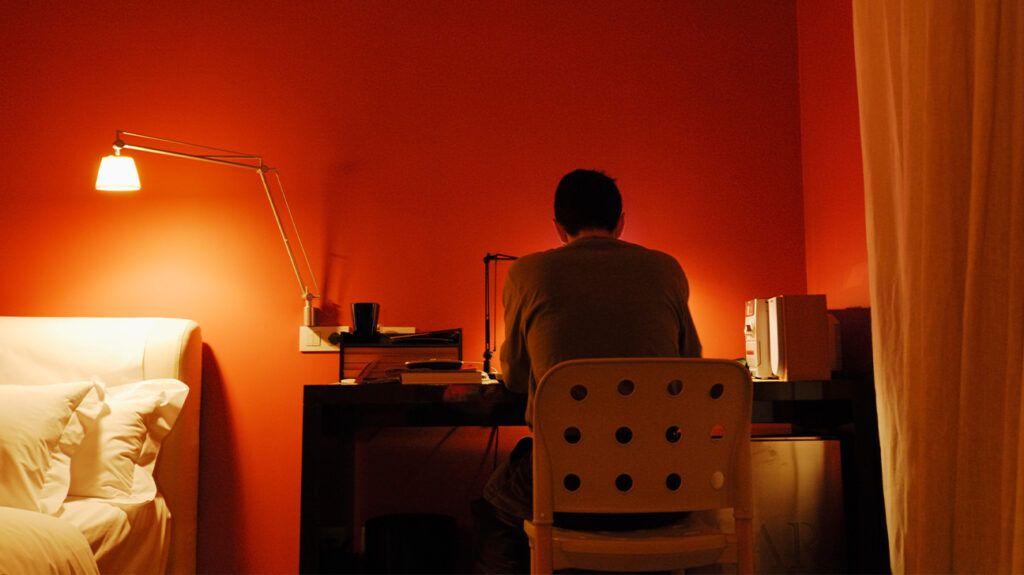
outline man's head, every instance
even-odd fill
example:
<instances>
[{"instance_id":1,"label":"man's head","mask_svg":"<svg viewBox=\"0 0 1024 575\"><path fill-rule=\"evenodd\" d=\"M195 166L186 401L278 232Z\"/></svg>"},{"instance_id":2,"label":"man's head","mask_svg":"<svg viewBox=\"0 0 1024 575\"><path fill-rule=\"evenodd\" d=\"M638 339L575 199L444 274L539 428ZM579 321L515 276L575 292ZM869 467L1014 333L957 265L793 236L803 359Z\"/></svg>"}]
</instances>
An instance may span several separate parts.
<instances>
[{"instance_id":1,"label":"man's head","mask_svg":"<svg viewBox=\"0 0 1024 575\"><path fill-rule=\"evenodd\" d=\"M621 234L623 220L621 196L614 179L599 171L578 169L565 175L556 188L554 206L556 226L564 242L586 233L592 233L617 237Z\"/></svg>"}]
</instances>

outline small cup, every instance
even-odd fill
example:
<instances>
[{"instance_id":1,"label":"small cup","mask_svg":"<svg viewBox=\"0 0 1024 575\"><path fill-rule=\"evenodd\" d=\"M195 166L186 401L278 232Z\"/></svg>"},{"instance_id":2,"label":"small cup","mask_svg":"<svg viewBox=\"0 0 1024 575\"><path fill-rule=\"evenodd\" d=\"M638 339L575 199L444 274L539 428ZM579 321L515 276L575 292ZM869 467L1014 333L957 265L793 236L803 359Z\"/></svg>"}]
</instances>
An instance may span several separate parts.
<instances>
[{"instance_id":1,"label":"small cup","mask_svg":"<svg viewBox=\"0 0 1024 575\"><path fill-rule=\"evenodd\" d=\"M378 334L379 309L380 309L379 303L369 302L352 303L353 335L361 337L370 337Z\"/></svg>"}]
</instances>

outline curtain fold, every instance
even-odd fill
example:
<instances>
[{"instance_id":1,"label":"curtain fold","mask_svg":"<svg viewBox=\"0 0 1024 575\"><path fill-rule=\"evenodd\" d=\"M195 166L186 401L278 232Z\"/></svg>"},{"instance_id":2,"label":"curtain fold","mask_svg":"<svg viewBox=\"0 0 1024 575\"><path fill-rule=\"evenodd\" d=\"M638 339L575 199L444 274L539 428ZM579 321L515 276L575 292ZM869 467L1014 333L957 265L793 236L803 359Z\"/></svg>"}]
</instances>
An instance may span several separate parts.
<instances>
[{"instance_id":1,"label":"curtain fold","mask_svg":"<svg viewBox=\"0 0 1024 575\"><path fill-rule=\"evenodd\" d=\"M991 573L1024 572L1024 304L1024 3L1016 1L904 1L854 0L854 30L864 166L874 353L884 489L893 572L948 572Z\"/></svg>"}]
</instances>

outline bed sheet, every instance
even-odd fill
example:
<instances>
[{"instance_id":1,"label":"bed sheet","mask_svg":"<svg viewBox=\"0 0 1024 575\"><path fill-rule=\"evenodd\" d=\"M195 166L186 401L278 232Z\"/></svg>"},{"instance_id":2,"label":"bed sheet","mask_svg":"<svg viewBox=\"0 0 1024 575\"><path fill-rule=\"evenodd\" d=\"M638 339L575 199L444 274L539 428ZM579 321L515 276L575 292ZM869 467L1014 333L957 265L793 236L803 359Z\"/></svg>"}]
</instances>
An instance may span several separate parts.
<instances>
[{"instance_id":1,"label":"bed sheet","mask_svg":"<svg viewBox=\"0 0 1024 575\"><path fill-rule=\"evenodd\" d=\"M75 526L55 517L37 512L7 507L0 507L0 573L21 575L42 574L96 575L100 573L87 540Z\"/></svg>"},{"instance_id":2,"label":"bed sheet","mask_svg":"<svg viewBox=\"0 0 1024 575\"><path fill-rule=\"evenodd\" d=\"M170 528L170 513L162 496L157 493L156 497L117 501L88 498L68 498L59 516L76 527L85 536L100 571L105 575L124 573L165 573L169 550Z\"/></svg>"}]
</instances>

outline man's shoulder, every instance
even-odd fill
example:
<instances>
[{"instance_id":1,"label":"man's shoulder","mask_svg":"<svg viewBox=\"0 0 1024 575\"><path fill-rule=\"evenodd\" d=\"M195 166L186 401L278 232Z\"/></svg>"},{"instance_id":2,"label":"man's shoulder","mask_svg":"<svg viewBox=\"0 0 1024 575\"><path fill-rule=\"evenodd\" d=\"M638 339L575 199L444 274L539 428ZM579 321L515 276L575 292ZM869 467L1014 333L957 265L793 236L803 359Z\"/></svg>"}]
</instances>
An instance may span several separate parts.
<instances>
[{"instance_id":1,"label":"man's shoulder","mask_svg":"<svg viewBox=\"0 0 1024 575\"><path fill-rule=\"evenodd\" d=\"M511 274L521 273L522 270L528 269L546 260L548 252L553 250L546 250L544 251L531 253L520 256L508 266L508 273Z\"/></svg>"},{"instance_id":2,"label":"man's shoulder","mask_svg":"<svg viewBox=\"0 0 1024 575\"><path fill-rule=\"evenodd\" d=\"M667 252L633 243L619 240L617 244L624 257L632 257L637 259L651 262L662 267L681 270L681 266L676 258Z\"/></svg>"},{"instance_id":3,"label":"man's shoulder","mask_svg":"<svg viewBox=\"0 0 1024 575\"><path fill-rule=\"evenodd\" d=\"M527 270L542 268L555 264L567 256L566 250L567 246L562 246L555 248L531 253L521 256L509 266L509 274L522 273Z\"/></svg>"},{"instance_id":4,"label":"man's shoulder","mask_svg":"<svg viewBox=\"0 0 1024 575\"><path fill-rule=\"evenodd\" d=\"M509 269L509 273L515 275L539 271L551 268L559 268L572 262L586 261L629 261L646 262L646 266L681 271L681 266L675 257L665 252L622 240L602 238L598 240L579 240L563 246L521 256Z\"/></svg>"},{"instance_id":5,"label":"man's shoulder","mask_svg":"<svg viewBox=\"0 0 1024 575\"><path fill-rule=\"evenodd\" d=\"M654 248L651 248L640 245L627 242L621 242L623 243L648 257L662 260L676 264L678 263L675 257L668 253Z\"/></svg>"}]
</instances>

